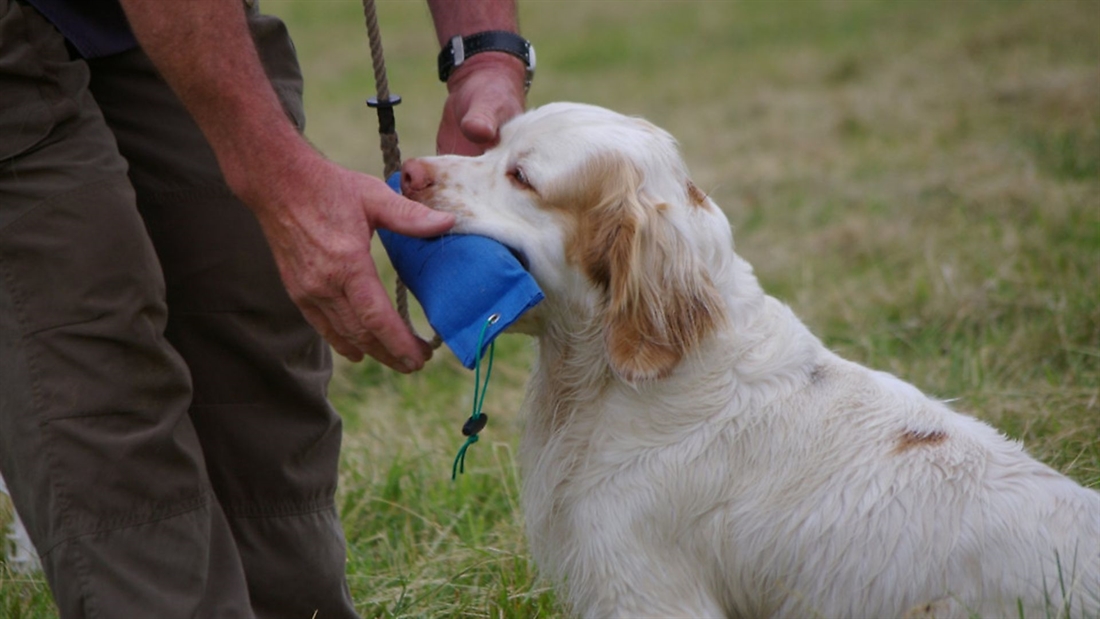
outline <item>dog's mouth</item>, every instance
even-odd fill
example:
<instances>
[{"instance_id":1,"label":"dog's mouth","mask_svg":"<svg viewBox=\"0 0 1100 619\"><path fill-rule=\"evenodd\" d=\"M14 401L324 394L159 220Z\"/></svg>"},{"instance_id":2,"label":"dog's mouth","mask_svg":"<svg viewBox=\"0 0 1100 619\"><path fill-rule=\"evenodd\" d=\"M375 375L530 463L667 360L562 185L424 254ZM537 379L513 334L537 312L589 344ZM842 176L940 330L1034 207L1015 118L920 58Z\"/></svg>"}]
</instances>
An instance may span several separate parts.
<instances>
[{"instance_id":1,"label":"dog's mouth","mask_svg":"<svg viewBox=\"0 0 1100 619\"><path fill-rule=\"evenodd\" d=\"M504 245L520 264L523 269L530 272L530 263L525 253L513 247L506 245Z\"/></svg>"},{"instance_id":2,"label":"dog's mouth","mask_svg":"<svg viewBox=\"0 0 1100 619\"><path fill-rule=\"evenodd\" d=\"M490 239L506 248L516 259L524 270L530 271L530 261L525 252L490 234L477 230L472 229L460 215L454 228L447 234L481 236ZM429 205L432 209L437 207ZM447 210L445 209L436 209L439 210Z\"/></svg>"}]
</instances>

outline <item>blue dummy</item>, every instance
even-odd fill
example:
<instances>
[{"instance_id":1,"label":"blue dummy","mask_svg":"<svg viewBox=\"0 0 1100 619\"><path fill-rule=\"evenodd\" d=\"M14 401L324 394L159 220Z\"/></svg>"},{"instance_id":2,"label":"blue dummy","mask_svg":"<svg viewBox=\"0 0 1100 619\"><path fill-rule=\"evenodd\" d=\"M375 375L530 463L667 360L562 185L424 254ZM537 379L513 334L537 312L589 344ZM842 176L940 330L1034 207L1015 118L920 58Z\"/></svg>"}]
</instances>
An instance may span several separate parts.
<instances>
[{"instance_id":1,"label":"blue dummy","mask_svg":"<svg viewBox=\"0 0 1100 619\"><path fill-rule=\"evenodd\" d=\"M501 243L483 236L469 235L449 235L428 239L410 237L386 230L379 230L378 234L398 275L423 308L429 323L465 367L472 370L476 362L497 336L543 299L543 293L513 253ZM395 173L386 180L389 186L400 193L400 173ZM500 316L496 322L486 327L486 323L494 313ZM483 343L478 351L479 337Z\"/></svg>"}]
</instances>

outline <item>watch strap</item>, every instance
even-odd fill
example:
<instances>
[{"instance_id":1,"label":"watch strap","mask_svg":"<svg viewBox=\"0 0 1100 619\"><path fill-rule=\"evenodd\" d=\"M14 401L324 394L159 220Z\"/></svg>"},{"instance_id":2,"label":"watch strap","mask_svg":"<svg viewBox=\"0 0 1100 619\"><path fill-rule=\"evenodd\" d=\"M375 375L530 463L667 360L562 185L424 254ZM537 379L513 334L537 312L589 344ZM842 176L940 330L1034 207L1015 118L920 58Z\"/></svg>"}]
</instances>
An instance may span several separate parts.
<instances>
[{"instance_id":1,"label":"watch strap","mask_svg":"<svg viewBox=\"0 0 1100 619\"><path fill-rule=\"evenodd\" d=\"M506 31L486 31L462 37L458 36L452 37L444 47L438 56L438 68L440 81L446 82L455 69L462 65L468 58L479 53L493 51L509 53L523 61L526 69L525 82L525 90L530 87L536 64L534 47L524 38L514 33Z\"/></svg>"}]
</instances>

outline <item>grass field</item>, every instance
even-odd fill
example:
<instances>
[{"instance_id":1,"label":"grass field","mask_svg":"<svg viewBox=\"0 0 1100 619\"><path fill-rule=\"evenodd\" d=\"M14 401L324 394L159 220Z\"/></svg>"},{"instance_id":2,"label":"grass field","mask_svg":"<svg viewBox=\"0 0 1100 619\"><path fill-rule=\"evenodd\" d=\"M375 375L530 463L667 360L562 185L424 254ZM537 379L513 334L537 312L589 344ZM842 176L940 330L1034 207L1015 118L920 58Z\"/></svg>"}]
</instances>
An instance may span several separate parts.
<instances>
[{"instance_id":1,"label":"grass field","mask_svg":"<svg viewBox=\"0 0 1100 619\"><path fill-rule=\"evenodd\" d=\"M789 304L831 348L848 358L895 374L1024 441L1031 453L1086 485L1100 488L1100 1L847 1L520 0L522 30L537 45L539 66L530 102L583 101L646 117L678 137L694 178L730 215L739 253L753 263L766 290ZM522 421L516 414L532 357L532 342L518 335L501 338L485 408L493 420L467 458L467 473L454 483L449 474L473 393L473 376L444 350L417 376L400 376L372 362L339 366L331 395L347 422L340 503L349 545L349 578L356 602L365 617L554 617L562 612L526 557L514 451ZM362 102L374 89L359 0L262 0L264 8L285 18L295 36L307 79L307 135L330 157L353 168L380 173L376 121ZM391 87L406 100L396 113L405 156L431 154L444 88L434 78L437 47L426 8L419 0L379 1ZM0 617L48 617L54 614L41 579L16 577L0 566Z\"/></svg>"}]
</instances>

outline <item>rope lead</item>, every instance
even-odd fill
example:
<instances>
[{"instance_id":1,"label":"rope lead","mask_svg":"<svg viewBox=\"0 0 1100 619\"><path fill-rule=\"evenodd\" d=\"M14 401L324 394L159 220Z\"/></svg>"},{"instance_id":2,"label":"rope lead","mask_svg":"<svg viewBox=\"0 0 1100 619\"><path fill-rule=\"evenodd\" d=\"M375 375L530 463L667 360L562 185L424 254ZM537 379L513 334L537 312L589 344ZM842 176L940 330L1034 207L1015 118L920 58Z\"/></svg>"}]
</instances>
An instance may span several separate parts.
<instances>
[{"instance_id":1,"label":"rope lead","mask_svg":"<svg viewBox=\"0 0 1100 619\"><path fill-rule=\"evenodd\" d=\"M379 117L379 130L384 167L384 180L401 169L401 159L393 107L402 101L398 95L390 95L375 0L362 0L376 86L377 96L367 100L368 106L376 109ZM396 308L403 321L414 334L417 334L410 317L408 303L408 293L406 285L398 278L395 286ZM436 333L430 341L432 349L438 349L442 343L442 337Z\"/></svg>"},{"instance_id":2,"label":"rope lead","mask_svg":"<svg viewBox=\"0 0 1100 619\"><path fill-rule=\"evenodd\" d=\"M389 89L375 4L374 0L363 0L363 4L378 97L368 99L367 105L378 110L379 128L384 165L384 179L401 169L401 156L399 148L393 107L401 102L400 97L389 93ZM486 425L488 417L482 410L492 367L495 345L495 340L489 343L489 358L484 384L480 381L480 370L484 338L488 327L499 320L500 314L493 313L485 322L479 336L475 369L475 386L472 415L463 425L462 432L467 438L457 454L452 469L452 480L456 479L458 472L464 472L465 458L468 448L479 440L478 434ZM396 288L396 299L397 309L406 325L415 333L408 313L407 288L399 277ZM431 342L432 349L438 348L442 342L441 336L436 333Z\"/></svg>"}]
</instances>

